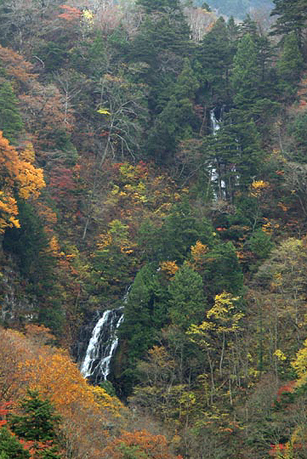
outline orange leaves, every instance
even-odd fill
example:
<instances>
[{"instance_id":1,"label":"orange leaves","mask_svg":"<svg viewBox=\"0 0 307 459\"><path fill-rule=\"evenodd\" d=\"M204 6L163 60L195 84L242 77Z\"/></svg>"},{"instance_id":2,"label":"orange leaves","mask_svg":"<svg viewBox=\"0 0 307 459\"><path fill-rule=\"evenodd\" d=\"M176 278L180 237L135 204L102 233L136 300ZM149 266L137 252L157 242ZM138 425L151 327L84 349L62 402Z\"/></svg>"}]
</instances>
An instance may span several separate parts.
<instances>
[{"instance_id":1,"label":"orange leaves","mask_svg":"<svg viewBox=\"0 0 307 459\"><path fill-rule=\"evenodd\" d=\"M140 431L130 432L123 432L121 436L112 441L103 451L103 457L110 457L113 459L123 459L126 457L132 457L132 452L134 457L140 459L144 457L154 459L179 459L179 456L174 456L168 449L166 438L162 435L153 435L145 430Z\"/></svg>"},{"instance_id":2,"label":"orange leaves","mask_svg":"<svg viewBox=\"0 0 307 459\"><path fill-rule=\"evenodd\" d=\"M27 335L12 331L0 329L0 339L2 343L0 347L0 399L14 401L13 405L24 396L28 388L38 390L42 398L48 397L55 407L62 419L60 427L63 433L63 444L72 457L87 457L91 459L101 459L102 451L106 444L109 426L112 425L112 431L114 435L122 428L126 418L127 410L116 397L110 397L103 388L90 386L82 376L79 371L76 364L72 362L67 352L45 344L52 342L53 338L48 329L31 324L27 326ZM5 421L6 405L2 403L0 407L0 422ZM45 444L36 445L43 449L49 445ZM28 443L28 447L31 453L33 445Z\"/></svg>"},{"instance_id":3,"label":"orange leaves","mask_svg":"<svg viewBox=\"0 0 307 459\"><path fill-rule=\"evenodd\" d=\"M57 16L60 18L64 19L69 22L76 21L80 20L82 13L78 8L72 7L68 5L61 5L60 7L64 12Z\"/></svg>"},{"instance_id":4,"label":"orange leaves","mask_svg":"<svg viewBox=\"0 0 307 459\"><path fill-rule=\"evenodd\" d=\"M3 48L5 47L0 46L0 57L1 63L5 68L6 72L8 76L13 78L18 84L29 84L30 79L36 78L36 75L32 73L33 68L32 64L24 60L22 56L8 48Z\"/></svg>"},{"instance_id":5,"label":"orange leaves","mask_svg":"<svg viewBox=\"0 0 307 459\"><path fill-rule=\"evenodd\" d=\"M296 385L296 381L291 381L286 384L280 387L278 391L276 400L279 402L280 402L283 395L286 394L292 393L295 391Z\"/></svg>"},{"instance_id":6,"label":"orange leaves","mask_svg":"<svg viewBox=\"0 0 307 459\"><path fill-rule=\"evenodd\" d=\"M176 273L179 268L176 263L175 261L166 261L160 263L161 270L165 272L168 277L173 277Z\"/></svg>"},{"instance_id":7,"label":"orange leaves","mask_svg":"<svg viewBox=\"0 0 307 459\"><path fill-rule=\"evenodd\" d=\"M21 366L24 372L30 388L37 390L44 397L49 397L59 412L68 411L72 410L75 403L80 403L89 406L94 405L94 397L90 388L80 373L76 365L70 359L66 352L60 350L54 351L50 348L46 348L41 350L41 354L25 361Z\"/></svg>"},{"instance_id":8,"label":"orange leaves","mask_svg":"<svg viewBox=\"0 0 307 459\"><path fill-rule=\"evenodd\" d=\"M31 163L34 159L34 153L32 149L28 147L24 152L18 154L14 147L12 147L7 139L3 137L1 130L0 133L0 232L2 232L8 227L19 227L19 223L17 219L18 211L15 196L15 191L17 188L19 197L26 199L32 197L37 198L41 190L45 185L42 169L38 169Z\"/></svg>"}]
</instances>

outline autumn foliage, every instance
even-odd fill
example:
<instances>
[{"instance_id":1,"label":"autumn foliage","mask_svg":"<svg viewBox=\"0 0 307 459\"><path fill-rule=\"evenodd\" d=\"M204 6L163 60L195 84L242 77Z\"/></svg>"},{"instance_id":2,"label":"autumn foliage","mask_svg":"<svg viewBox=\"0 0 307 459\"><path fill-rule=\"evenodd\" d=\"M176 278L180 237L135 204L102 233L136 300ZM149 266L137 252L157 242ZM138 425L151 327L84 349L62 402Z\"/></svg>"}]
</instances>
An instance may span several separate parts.
<instances>
[{"instance_id":1,"label":"autumn foliage","mask_svg":"<svg viewBox=\"0 0 307 459\"><path fill-rule=\"evenodd\" d=\"M142 431L129 432L125 432L109 444L103 451L104 457L109 457L113 459L123 459L133 456L128 456L129 453L134 455L133 457L141 459L143 458L160 459L180 459L182 456L175 456L169 452L166 439L163 435L153 435L143 429Z\"/></svg>"},{"instance_id":2,"label":"autumn foliage","mask_svg":"<svg viewBox=\"0 0 307 459\"><path fill-rule=\"evenodd\" d=\"M34 157L34 152L30 145L24 149L20 154L14 147L10 145L8 140L4 138L0 130L0 173L1 177L0 182L0 232L2 232L8 227L19 227L17 201L17 197L27 200L31 197L36 198L39 196L41 190L45 185L42 169L38 169L33 165Z\"/></svg>"},{"instance_id":3,"label":"autumn foliage","mask_svg":"<svg viewBox=\"0 0 307 459\"><path fill-rule=\"evenodd\" d=\"M20 401L26 399L28 393L39 394L42 400L47 399L55 408L60 420L59 427L61 434L60 448L64 451L71 451L75 459L82 459L85 455L90 459L101 459L102 457L119 458L125 457L125 451L140 453L140 458L144 456L155 459L177 459L169 451L165 437L160 435L153 435L145 430L134 432L127 432L129 412L117 398L109 395L103 388L90 386L82 376L77 367L72 361L68 353L53 346L54 339L47 327L27 326L26 335L19 332L0 329L0 337L4 345L0 354L0 392L3 401L0 407L0 428L7 425L7 417L11 412L18 420ZM39 454L52 448L52 442L44 441L35 441L25 438L20 440L24 449L28 451L33 458L39 457Z\"/></svg>"}]
</instances>

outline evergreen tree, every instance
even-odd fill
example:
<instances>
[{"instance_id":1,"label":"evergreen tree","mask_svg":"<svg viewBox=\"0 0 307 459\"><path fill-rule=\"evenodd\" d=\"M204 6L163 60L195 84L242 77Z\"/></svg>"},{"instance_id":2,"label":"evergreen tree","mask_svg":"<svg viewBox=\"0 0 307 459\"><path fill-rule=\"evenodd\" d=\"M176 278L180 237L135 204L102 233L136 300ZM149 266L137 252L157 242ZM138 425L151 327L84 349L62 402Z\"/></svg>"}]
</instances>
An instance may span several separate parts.
<instances>
[{"instance_id":1,"label":"evergreen tree","mask_svg":"<svg viewBox=\"0 0 307 459\"><path fill-rule=\"evenodd\" d=\"M231 80L235 92L234 101L236 107L244 110L249 111L252 105L255 104L258 94L259 80L260 72L257 48L250 34L246 34L242 38L239 43L237 52L234 58L234 63Z\"/></svg>"},{"instance_id":2,"label":"evergreen tree","mask_svg":"<svg viewBox=\"0 0 307 459\"><path fill-rule=\"evenodd\" d=\"M172 8L165 8L158 12L153 11L155 2L149 1L147 13L132 43L128 58L134 62L140 62L146 64L139 78L141 82L149 86L148 102L150 111L154 114L161 112L169 99L169 90L175 82L183 67L183 59L191 53L191 44L189 40L190 32L185 18L179 4L175 2Z\"/></svg>"},{"instance_id":3,"label":"evergreen tree","mask_svg":"<svg viewBox=\"0 0 307 459\"><path fill-rule=\"evenodd\" d=\"M56 431L59 420L59 418L55 413L55 411L49 400L43 400L37 391L32 391L28 390L28 395L20 404L21 415L12 415L9 420L10 427L15 434L19 437L27 440L45 442L56 439L57 435Z\"/></svg>"},{"instance_id":4,"label":"evergreen tree","mask_svg":"<svg viewBox=\"0 0 307 459\"><path fill-rule=\"evenodd\" d=\"M233 98L235 109L231 114L237 124L256 122L260 129L267 130L267 125L273 113L278 109L278 105L274 99L274 77L269 67L271 56L271 51L269 43L265 37L253 36L248 33L242 37L239 43L237 52L234 58L234 63L231 78L234 94ZM250 125L248 130L255 130L255 126ZM244 134L244 128L242 125L242 134ZM256 140L255 136L251 136L253 140Z\"/></svg>"},{"instance_id":5,"label":"evergreen tree","mask_svg":"<svg viewBox=\"0 0 307 459\"><path fill-rule=\"evenodd\" d=\"M22 446L19 442L17 438L10 433L6 427L2 427L0 430L0 459L29 459L30 455L28 451L24 450Z\"/></svg>"},{"instance_id":6,"label":"evergreen tree","mask_svg":"<svg viewBox=\"0 0 307 459\"><path fill-rule=\"evenodd\" d=\"M225 291L229 292L235 295L241 293L243 286L243 276L234 245L230 242L224 244L220 244L207 254L208 262L204 269L203 280L206 291L208 291L212 297Z\"/></svg>"},{"instance_id":7,"label":"evergreen tree","mask_svg":"<svg viewBox=\"0 0 307 459\"><path fill-rule=\"evenodd\" d=\"M200 275L192 270L187 264L184 264L176 273L169 286L170 299L169 302L169 314L172 324L181 328L187 330L192 323L195 324L200 323L203 319L205 315L206 301L204 294L202 279Z\"/></svg>"},{"instance_id":8,"label":"evergreen tree","mask_svg":"<svg viewBox=\"0 0 307 459\"><path fill-rule=\"evenodd\" d=\"M154 261L176 260L177 262L181 263L186 259L191 247L198 239L210 246L213 244L213 230L212 226L207 220L197 218L193 213L189 203L185 202L174 206L170 213L165 218L161 228L155 228L146 221L141 228L139 242L149 260Z\"/></svg>"},{"instance_id":9,"label":"evergreen tree","mask_svg":"<svg viewBox=\"0 0 307 459\"><path fill-rule=\"evenodd\" d=\"M307 15L307 0L272 0L275 6L271 14L273 16L277 16L277 20L273 27L271 34L287 36L290 33L294 32L297 38L300 47L302 44L302 39L303 31L306 25Z\"/></svg>"},{"instance_id":10,"label":"evergreen tree","mask_svg":"<svg viewBox=\"0 0 307 459\"><path fill-rule=\"evenodd\" d=\"M22 131L23 127L23 123L17 107L17 99L13 91L11 84L7 81L0 81L0 129L3 133L6 138L12 142L16 141L17 135Z\"/></svg>"},{"instance_id":11,"label":"evergreen tree","mask_svg":"<svg viewBox=\"0 0 307 459\"><path fill-rule=\"evenodd\" d=\"M180 8L180 4L179 0L137 0L137 4L142 7L147 14L148 14L152 13L156 11L171 10L177 10Z\"/></svg>"},{"instance_id":12,"label":"evergreen tree","mask_svg":"<svg viewBox=\"0 0 307 459\"><path fill-rule=\"evenodd\" d=\"M229 73L233 58L235 48L229 37L229 31L224 19L220 17L210 32L205 35L199 48L197 55L197 59L201 66L200 75L201 86L200 97L204 94L211 99L213 104L224 103L229 103L230 92L229 89Z\"/></svg>"},{"instance_id":13,"label":"evergreen tree","mask_svg":"<svg viewBox=\"0 0 307 459\"><path fill-rule=\"evenodd\" d=\"M285 38L283 45L282 53L277 63L277 69L280 80L280 89L284 92L290 96L293 96L296 91L296 86L299 80L303 67L303 58L301 53L296 35L293 32L288 35Z\"/></svg>"},{"instance_id":14,"label":"evergreen tree","mask_svg":"<svg viewBox=\"0 0 307 459\"><path fill-rule=\"evenodd\" d=\"M169 162L175 152L178 141L187 138L191 137L193 130L197 125L197 120L193 108L193 100L198 87L198 83L190 64L189 60L185 58L183 70L179 76L176 84L174 85L172 94L164 109L156 119L155 125L149 134L148 143L148 150L150 155L158 162Z\"/></svg>"},{"instance_id":15,"label":"evergreen tree","mask_svg":"<svg viewBox=\"0 0 307 459\"><path fill-rule=\"evenodd\" d=\"M166 323L165 298L166 293L159 283L156 266L147 263L137 274L130 292L128 298L125 308L125 319L119 330L119 335L123 340L127 340L129 348L129 359L130 365L134 365L137 359L145 355L146 351L154 344L157 339L157 335L160 329Z\"/></svg>"}]
</instances>

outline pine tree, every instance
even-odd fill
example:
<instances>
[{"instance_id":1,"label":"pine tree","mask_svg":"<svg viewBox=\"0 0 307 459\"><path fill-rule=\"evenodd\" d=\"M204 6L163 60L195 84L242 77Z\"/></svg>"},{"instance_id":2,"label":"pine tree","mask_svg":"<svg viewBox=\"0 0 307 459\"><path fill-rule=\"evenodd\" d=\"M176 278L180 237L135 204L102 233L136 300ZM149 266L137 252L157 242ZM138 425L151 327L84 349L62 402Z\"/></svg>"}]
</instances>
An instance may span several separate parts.
<instances>
[{"instance_id":1,"label":"pine tree","mask_svg":"<svg viewBox=\"0 0 307 459\"><path fill-rule=\"evenodd\" d=\"M191 137L193 130L197 125L197 120L193 108L193 102L198 86L198 82L191 67L189 60L185 58L183 69L177 80L177 83L173 86L173 90L170 99L163 110L157 118L155 124L148 137L148 153L158 162L169 162L175 152L178 141L187 138Z\"/></svg>"},{"instance_id":2,"label":"pine tree","mask_svg":"<svg viewBox=\"0 0 307 459\"><path fill-rule=\"evenodd\" d=\"M242 38L239 43L237 52L234 58L234 63L231 80L235 92L234 101L236 107L246 111L250 110L251 105L255 103L258 96L259 78L260 72L257 48L250 34L246 34Z\"/></svg>"},{"instance_id":3,"label":"pine tree","mask_svg":"<svg viewBox=\"0 0 307 459\"><path fill-rule=\"evenodd\" d=\"M179 0L137 0L137 4L142 7L147 14L153 13L154 12L158 12L170 10L176 10L180 9L180 4Z\"/></svg>"},{"instance_id":4,"label":"pine tree","mask_svg":"<svg viewBox=\"0 0 307 459\"><path fill-rule=\"evenodd\" d=\"M206 306L206 300L204 294L203 284L201 276L190 268L187 264L184 264L176 273L169 286L170 299L169 302L169 314L172 324L185 330L187 330L192 323L197 324L204 318Z\"/></svg>"},{"instance_id":5,"label":"pine tree","mask_svg":"<svg viewBox=\"0 0 307 459\"><path fill-rule=\"evenodd\" d=\"M273 27L271 34L287 36L289 33L294 32L297 38L300 48L302 44L302 39L303 31L306 26L307 14L307 0L273 0L275 7L270 15L274 16L278 16L276 22Z\"/></svg>"},{"instance_id":6,"label":"pine tree","mask_svg":"<svg viewBox=\"0 0 307 459\"><path fill-rule=\"evenodd\" d=\"M21 414L12 415L9 420L10 427L15 434L19 437L27 440L45 442L56 439L57 435L56 431L59 420L59 418L55 413L54 409L49 400L43 400L37 391L32 391L28 390L28 395L20 404Z\"/></svg>"},{"instance_id":7,"label":"pine tree","mask_svg":"<svg viewBox=\"0 0 307 459\"><path fill-rule=\"evenodd\" d=\"M234 47L229 38L228 28L223 18L220 18L209 33L205 35L197 54L197 59L201 66L200 77L202 92L211 98L214 105L220 102L225 103L229 100L229 72L234 53Z\"/></svg>"},{"instance_id":8,"label":"pine tree","mask_svg":"<svg viewBox=\"0 0 307 459\"><path fill-rule=\"evenodd\" d=\"M234 245L230 242L223 244L219 244L211 251L207 253L208 262L204 269L204 273L202 275L205 288L210 294L212 297L224 291L227 291L233 294L237 294L241 293L243 286L243 276Z\"/></svg>"},{"instance_id":9,"label":"pine tree","mask_svg":"<svg viewBox=\"0 0 307 459\"><path fill-rule=\"evenodd\" d=\"M295 94L296 90L296 86L299 80L303 67L303 57L299 47L298 40L294 32L293 32L286 36L283 45L283 49L280 58L277 63L277 67L278 75L280 79L280 86L281 90L290 96Z\"/></svg>"},{"instance_id":10,"label":"pine tree","mask_svg":"<svg viewBox=\"0 0 307 459\"><path fill-rule=\"evenodd\" d=\"M19 442L17 438L10 433L6 427L2 427L0 430L0 459L29 459L30 455L28 451L24 450L22 446Z\"/></svg>"},{"instance_id":11,"label":"pine tree","mask_svg":"<svg viewBox=\"0 0 307 459\"><path fill-rule=\"evenodd\" d=\"M163 9L157 13L150 7L147 12L137 34L132 43L129 54L129 59L135 62L141 62L147 64L139 80L149 86L148 102L150 111L155 115L163 110L169 98L170 89L175 82L183 67L183 59L191 53L191 44L189 40L190 31L181 8L180 8L175 1L174 8L169 8ZM154 2L149 1L148 4L155 6ZM165 64L166 60L170 63L166 66Z\"/></svg>"}]
</instances>

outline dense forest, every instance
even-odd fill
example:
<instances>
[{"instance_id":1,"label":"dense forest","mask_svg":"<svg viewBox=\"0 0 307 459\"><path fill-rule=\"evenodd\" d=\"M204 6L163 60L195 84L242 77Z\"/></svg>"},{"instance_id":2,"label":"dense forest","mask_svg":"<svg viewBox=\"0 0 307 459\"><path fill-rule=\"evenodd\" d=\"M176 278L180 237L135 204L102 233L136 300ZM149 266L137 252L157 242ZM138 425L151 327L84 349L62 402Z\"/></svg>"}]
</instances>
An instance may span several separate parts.
<instances>
[{"instance_id":1,"label":"dense forest","mask_svg":"<svg viewBox=\"0 0 307 459\"><path fill-rule=\"evenodd\" d=\"M64 4L55 0L0 0L0 459L220 459L307 458L307 38L307 0L197 2L174 0L75 0ZM117 346L107 373L85 378L80 370L95 323L109 311L118 311Z\"/></svg>"}]
</instances>

